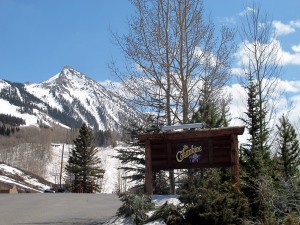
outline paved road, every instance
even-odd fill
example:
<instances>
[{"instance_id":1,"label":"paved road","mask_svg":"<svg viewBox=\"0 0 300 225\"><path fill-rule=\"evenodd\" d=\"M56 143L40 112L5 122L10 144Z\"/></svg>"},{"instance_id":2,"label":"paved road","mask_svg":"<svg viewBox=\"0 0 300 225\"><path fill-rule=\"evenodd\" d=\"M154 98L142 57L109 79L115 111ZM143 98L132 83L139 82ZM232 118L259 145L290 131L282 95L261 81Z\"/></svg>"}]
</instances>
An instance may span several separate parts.
<instances>
[{"instance_id":1,"label":"paved road","mask_svg":"<svg viewBox=\"0 0 300 225\"><path fill-rule=\"evenodd\" d=\"M63 225L97 225L103 223L113 216L114 216L121 203L116 195L108 194L73 194L69 193L67 194L59 193L55 194L51 193L46 193L44 194L0 194L0 225L50 225L54 224Z\"/></svg>"}]
</instances>

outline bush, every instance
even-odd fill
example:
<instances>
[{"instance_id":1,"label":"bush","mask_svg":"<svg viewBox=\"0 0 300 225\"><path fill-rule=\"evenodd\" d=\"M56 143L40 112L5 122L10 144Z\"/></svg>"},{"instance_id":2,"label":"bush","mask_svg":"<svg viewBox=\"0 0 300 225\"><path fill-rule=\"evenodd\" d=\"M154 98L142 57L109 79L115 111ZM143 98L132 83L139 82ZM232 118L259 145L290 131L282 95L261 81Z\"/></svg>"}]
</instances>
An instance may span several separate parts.
<instances>
[{"instance_id":1,"label":"bush","mask_svg":"<svg viewBox=\"0 0 300 225\"><path fill-rule=\"evenodd\" d=\"M242 192L230 182L221 182L221 180L218 172L213 171L210 177L201 181L191 175L189 177L179 193L180 195L179 199L184 205L185 211L184 215L185 219L185 224L195 224L199 225L204 224L216 225L235 224L244 224L248 217L249 213L249 207L248 200Z\"/></svg>"},{"instance_id":2,"label":"bush","mask_svg":"<svg viewBox=\"0 0 300 225\"><path fill-rule=\"evenodd\" d=\"M151 201L151 197L144 195L137 195L127 192L126 192L119 195L120 200L124 203L122 205L118 210L117 215L119 216L130 217L137 225L142 224L148 219L148 217L146 213L150 210L154 209L154 205Z\"/></svg>"},{"instance_id":3,"label":"bush","mask_svg":"<svg viewBox=\"0 0 300 225\"><path fill-rule=\"evenodd\" d=\"M172 225L183 224L184 219L181 207L180 206L176 206L173 204L168 204L168 202L166 202L166 203L159 207L150 218L148 221L154 221L162 218L167 225Z\"/></svg>"},{"instance_id":4,"label":"bush","mask_svg":"<svg viewBox=\"0 0 300 225\"><path fill-rule=\"evenodd\" d=\"M300 223L300 218L296 215L293 213L292 213L288 214L288 215L284 222L284 225L299 225Z\"/></svg>"}]
</instances>

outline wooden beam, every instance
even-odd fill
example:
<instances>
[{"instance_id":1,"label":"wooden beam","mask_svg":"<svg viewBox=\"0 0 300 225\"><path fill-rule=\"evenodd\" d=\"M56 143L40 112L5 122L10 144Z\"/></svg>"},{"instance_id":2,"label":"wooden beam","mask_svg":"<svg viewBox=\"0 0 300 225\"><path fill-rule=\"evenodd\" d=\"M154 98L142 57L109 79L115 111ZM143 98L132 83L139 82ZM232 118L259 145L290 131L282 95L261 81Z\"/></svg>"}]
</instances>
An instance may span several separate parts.
<instances>
[{"instance_id":1,"label":"wooden beam","mask_svg":"<svg viewBox=\"0 0 300 225\"><path fill-rule=\"evenodd\" d=\"M151 153L151 145L150 140L147 140L145 143L145 182L146 194L148 195L152 195L153 193L153 175L152 170Z\"/></svg>"},{"instance_id":2,"label":"wooden beam","mask_svg":"<svg viewBox=\"0 0 300 225\"><path fill-rule=\"evenodd\" d=\"M239 172L240 170L239 165L239 161L238 144L238 139L236 135L232 134L231 137L231 152L232 162L233 164L231 168L233 179L234 184L236 184L239 188L240 184L240 176Z\"/></svg>"},{"instance_id":3,"label":"wooden beam","mask_svg":"<svg viewBox=\"0 0 300 225\"><path fill-rule=\"evenodd\" d=\"M209 164L210 166L213 162L213 141L210 137L210 139L208 139L208 151L209 157L208 155L209 160Z\"/></svg>"},{"instance_id":4,"label":"wooden beam","mask_svg":"<svg viewBox=\"0 0 300 225\"><path fill-rule=\"evenodd\" d=\"M172 152L171 143L167 143L167 163L168 167L171 167L172 161Z\"/></svg>"}]
</instances>

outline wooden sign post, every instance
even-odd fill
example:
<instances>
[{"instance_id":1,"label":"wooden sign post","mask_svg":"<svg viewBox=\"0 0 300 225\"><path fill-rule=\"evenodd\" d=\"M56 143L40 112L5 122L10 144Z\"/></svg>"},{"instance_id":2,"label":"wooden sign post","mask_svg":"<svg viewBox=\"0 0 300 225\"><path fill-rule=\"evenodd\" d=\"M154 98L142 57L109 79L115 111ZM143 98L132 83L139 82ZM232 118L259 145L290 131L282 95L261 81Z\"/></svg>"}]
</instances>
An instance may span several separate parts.
<instances>
[{"instance_id":1,"label":"wooden sign post","mask_svg":"<svg viewBox=\"0 0 300 225\"><path fill-rule=\"evenodd\" d=\"M139 141L145 143L145 162L146 166L145 170L145 178L146 194L153 195L153 171L176 169L210 168L219 167L231 167L234 184L240 185L239 168L238 140L237 135L242 135L245 127L237 126L235 127L217 128L209 129L176 131L159 133L157 134L143 134L138 136Z\"/></svg>"}]
</instances>

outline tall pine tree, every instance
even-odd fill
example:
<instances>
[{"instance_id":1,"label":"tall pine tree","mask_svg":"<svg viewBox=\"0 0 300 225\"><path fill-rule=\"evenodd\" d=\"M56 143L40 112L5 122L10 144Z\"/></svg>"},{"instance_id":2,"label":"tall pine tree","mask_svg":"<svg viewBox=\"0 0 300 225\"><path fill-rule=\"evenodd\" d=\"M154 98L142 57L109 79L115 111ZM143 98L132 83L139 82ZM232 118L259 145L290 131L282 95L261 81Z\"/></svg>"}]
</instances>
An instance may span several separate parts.
<instances>
[{"instance_id":1,"label":"tall pine tree","mask_svg":"<svg viewBox=\"0 0 300 225\"><path fill-rule=\"evenodd\" d=\"M298 141L296 132L294 128L287 117L283 115L279 121L281 123L276 126L278 130L278 136L277 140L278 146L279 147L277 152L279 168L282 173L282 174L286 181L297 174L298 171L299 173L300 159L300 152L299 141Z\"/></svg>"},{"instance_id":2,"label":"tall pine tree","mask_svg":"<svg viewBox=\"0 0 300 225\"><path fill-rule=\"evenodd\" d=\"M248 96L247 103L247 107L246 118L242 119L245 125L249 135L248 142L241 145L241 154L240 161L242 172L242 189L246 196L248 197L253 217L257 218L261 216L261 214L267 214L269 206L265 204L261 191L260 185L263 180L270 178L273 166L270 154L270 146L268 143L269 135L269 131L266 120L267 111L263 106L267 103L260 97L262 94L259 90L257 81L254 77L252 73L248 73L248 86L246 87Z\"/></svg>"},{"instance_id":3,"label":"tall pine tree","mask_svg":"<svg viewBox=\"0 0 300 225\"><path fill-rule=\"evenodd\" d=\"M271 163L270 154L270 146L268 145L269 131L266 124L265 119L267 111L261 110L260 105L265 103L259 98L260 94L258 90L257 85L258 85L254 79L252 74L249 74L248 77L249 81L247 89L248 96L246 118L242 119L245 124L247 130L249 135L248 141L246 144L242 144L241 149L241 164L248 179L256 180L262 175L266 175L269 173Z\"/></svg>"},{"instance_id":4,"label":"tall pine tree","mask_svg":"<svg viewBox=\"0 0 300 225\"><path fill-rule=\"evenodd\" d=\"M74 141L74 146L71 152L68 162L66 166L66 170L72 178L72 192L90 193L94 191L100 191L99 180L103 178L104 171L101 167L101 160L97 155L98 151L93 144L94 140L93 134L91 130L87 126L84 122L79 131L79 135Z\"/></svg>"}]
</instances>

